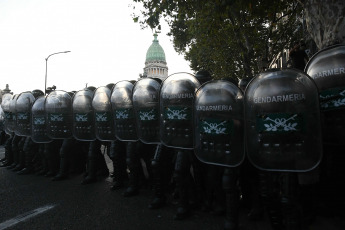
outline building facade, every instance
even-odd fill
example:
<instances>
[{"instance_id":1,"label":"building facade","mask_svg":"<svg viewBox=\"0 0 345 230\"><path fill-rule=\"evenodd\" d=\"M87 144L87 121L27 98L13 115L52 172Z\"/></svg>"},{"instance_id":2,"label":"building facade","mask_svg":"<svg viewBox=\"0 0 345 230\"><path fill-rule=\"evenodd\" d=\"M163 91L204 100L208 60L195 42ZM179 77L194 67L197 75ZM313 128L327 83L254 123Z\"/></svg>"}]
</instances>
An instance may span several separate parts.
<instances>
[{"instance_id":1,"label":"building facade","mask_svg":"<svg viewBox=\"0 0 345 230\"><path fill-rule=\"evenodd\" d=\"M11 93L11 89L10 91L9 86L10 85L6 84L6 88L2 90L0 88L0 105L2 101L2 96L7 93Z\"/></svg>"},{"instance_id":2,"label":"building facade","mask_svg":"<svg viewBox=\"0 0 345 230\"><path fill-rule=\"evenodd\" d=\"M168 77L168 69L166 60L165 53L159 42L157 38L158 34L154 34L154 39L151 45L148 49L146 55L145 65L144 69L144 73L142 77L158 78L163 81L164 79Z\"/></svg>"}]
</instances>

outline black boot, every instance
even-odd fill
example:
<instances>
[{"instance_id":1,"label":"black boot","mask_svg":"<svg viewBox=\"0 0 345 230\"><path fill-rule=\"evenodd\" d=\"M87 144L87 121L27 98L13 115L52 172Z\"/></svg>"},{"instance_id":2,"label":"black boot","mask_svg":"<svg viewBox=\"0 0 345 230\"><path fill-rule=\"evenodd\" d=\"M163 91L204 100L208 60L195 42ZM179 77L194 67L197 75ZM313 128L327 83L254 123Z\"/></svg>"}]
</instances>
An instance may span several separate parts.
<instances>
[{"instance_id":1,"label":"black boot","mask_svg":"<svg viewBox=\"0 0 345 230\"><path fill-rule=\"evenodd\" d=\"M129 171L129 185L122 195L126 197L130 197L138 194L139 192L139 178L140 174L139 170L141 169L141 165L137 147L138 147L138 143L136 142L127 142L126 149L126 163L128 167Z\"/></svg>"},{"instance_id":2,"label":"black boot","mask_svg":"<svg viewBox=\"0 0 345 230\"><path fill-rule=\"evenodd\" d=\"M84 184L82 185L93 183L97 181L96 172L96 167L95 163L96 163L94 158L90 158L88 159L87 170L87 175L80 184Z\"/></svg>"},{"instance_id":3,"label":"black boot","mask_svg":"<svg viewBox=\"0 0 345 230\"><path fill-rule=\"evenodd\" d=\"M302 227L302 209L298 201L299 195L299 188L297 180L297 176L296 173L282 173L282 182L281 189L282 199L281 197L283 215L285 224L285 229L288 230L299 230L306 229Z\"/></svg>"},{"instance_id":4,"label":"black boot","mask_svg":"<svg viewBox=\"0 0 345 230\"><path fill-rule=\"evenodd\" d=\"M16 174L21 175L23 175L30 174L34 172L33 161L33 157L35 149L34 147L36 146L32 141L30 137L27 137L25 141L24 148L23 146L24 164L25 165L24 169L23 169Z\"/></svg>"},{"instance_id":5,"label":"black boot","mask_svg":"<svg viewBox=\"0 0 345 230\"><path fill-rule=\"evenodd\" d=\"M151 209L157 209L162 207L166 205L166 198L163 187L164 186L164 182L162 180L162 175L163 177L161 170L158 169L160 168L154 168L156 167L155 163L157 163L153 161L152 165L153 169L153 181L154 197L152 201L149 205L148 208Z\"/></svg>"},{"instance_id":6,"label":"black boot","mask_svg":"<svg viewBox=\"0 0 345 230\"><path fill-rule=\"evenodd\" d=\"M169 153L169 150L161 144L160 144L156 146L155 154L153 159L151 162L152 175L153 179L153 183L154 197L152 201L149 205L149 209L157 209L162 207L166 205L166 199L167 199L165 194L168 186L167 185L171 175L170 175L168 162L169 158L169 155L171 155L171 150Z\"/></svg>"},{"instance_id":7,"label":"black boot","mask_svg":"<svg viewBox=\"0 0 345 230\"><path fill-rule=\"evenodd\" d=\"M185 150L180 150L177 152L174 173L174 180L176 184L176 189L178 193L178 204L177 211L174 217L174 220L181 220L186 218L190 215L189 196L189 190L192 180L190 172L191 166L191 160L189 157L189 152Z\"/></svg>"},{"instance_id":8,"label":"black boot","mask_svg":"<svg viewBox=\"0 0 345 230\"><path fill-rule=\"evenodd\" d=\"M25 164L24 162L25 167L21 170L16 173L19 175L25 175L30 174L34 172L33 167L31 151L31 149L29 149L24 151L23 152L24 158Z\"/></svg>"},{"instance_id":9,"label":"black boot","mask_svg":"<svg viewBox=\"0 0 345 230\"><path fill-rule=\"evenodd\" d=\"M129 185L125 191L124 191L122 195L125 197L129 197L134 196L138 194L139 194L139 168L131 168L130 172L129 173Z\"/></svg>"},{"instance_id":10,"label":"black boot","mask_svg":"<svg viewBox=\"0 0 345 230\"><path fill-rule=\"evenodd\" d=\"M7 167L11 165L12 163L13 165L13 154L11 146L13 144L11 143L13 138L8 138L5 143L4 148L5 146L5 156L4 160L0 166L1 167Z\"/></svg>"},{"instance_id":11,"label":"black boot","mask_svg":"<svg viewBox=\"0 0 345 230\"><path fill-rule=\"evenodd\" d=\"M37 175L44 175L49 171L48 162L46 158L45 157L41 159L42 163L41 161L42 166L41 170L37 172Z\"/></svg>"},{"instance_id":12,"label":"black boot","mask_svg":"<svg viewBox=\"0 0 345 230\"><path fill-rule=\"evenodd\" d=\"M48 164L48 170L46 174L43 176L48 177L53 177L57 174L59 167L60 161L59 163L58 154L56 153L49 153L49 156L47 160Z\"/></svg>"},{"instance_id":13,"label":"black boot","mask_svg":"<svg viewBox=\"0 0 345 230\"><path fill-rule=\"evenodd\" d=\"M124 183L127 179L128 181L128 176L126 166L125 156L122 157L118 159L114 158L112 159L113 167L113 183L111 187L111 190L117 190L124 187Z\"/></svg>"},{"instance_id":14,"label":"black boot","mask_svg":"<svg viewBox=\"0 0 345 230\"><path fill-rule=\"evenodd\" d=\"M265 172L261 172L259 173L260 183L260 191L263 203L263 204L267 209L268 214L271 224L273 230L280 230L285 229L283 223L283 218L281 202L280 197L280 190L277 186L278 182L278 175L275 173Z\"/></svg>"},{"instance_id":15,"label":"black boot","mask_svg":"<svg viewBox=\"0 0 345 230\"><path fill-rule=\"evenodd\" d=\"M54 178L53 176L52 181L59 181L64 180L68 178L68 165L67 165L68 163L66 158L65 157L61 157L60 160L60 168L58 173Z\"/></svg>"},{"instance_id":16,"label":"black boot","mask_svg":"<svg viewBox=\"0 0 345 230\"><path fill-rule=\"evenodd\" d=\"M166 205L166 201L167 199L165 195L165 191L163 188L164 185L162 179L161 175L158 172L158 175L156 174L154 179L153 180L154 197L152 201L149 205L148 208L151 209L158 209L165 206ZM153 172L154 174L156 173L154 172Z\"/></svg>"},{"instance_id":17,"label":"black boot","mask_svg":"<svg viewBox=\"0 0 345 230\"><path fill-rule=\"evenodd\" d=\"M18 154L18 158L19 162L16 166L16 167L13 168L12 171L16 172L21 170L25 168L25 154L23 150L20 150Z\"/></svg>"},{"instance_id":18,"label":"black boot","mask_svg":"<svg viewBox=\"0 0 345 230\"><path fill-rule=\"evenodd\" d=\"M189 194L188 188L184 187L180 187L178 190L179 195L179 199L178 204L177 211L174 217L174 220L182 220L187 218L190 214L190 209L189 205L188 192Z\"/></svg>"},{"instance_id":19,"label":"black boot","mask_svg":"<svg viewBox=\"0 0 345 230\"><path fill-rule=\"evenodd\" d=\"M224 170L223 181L223 187L225 191L226 195L226 214L224 228L226 230L236 230L238 229L239 221L239 189L237 186L238 177L237 173L236 168L228 169L228 168Z\"/></svg>"},{"instance_id":20,"label":"black boot","mask_svg":"<svg viewBox=\"0 0 345 230\"><path fill-rule=\"evenodd\" d=\"M100 151L98 151L96 155L96 176L98 177L105 178L109 177L109 170L104 157L103 153Z\"/></svg>"}]
</instances>

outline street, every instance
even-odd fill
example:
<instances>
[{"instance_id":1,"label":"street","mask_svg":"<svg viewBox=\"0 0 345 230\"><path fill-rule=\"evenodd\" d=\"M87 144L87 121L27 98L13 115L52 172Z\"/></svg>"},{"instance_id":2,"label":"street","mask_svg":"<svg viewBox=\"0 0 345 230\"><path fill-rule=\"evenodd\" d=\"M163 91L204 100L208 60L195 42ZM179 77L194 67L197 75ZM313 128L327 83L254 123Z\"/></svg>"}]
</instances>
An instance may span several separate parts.
<instances>
[{"instance_id":1,"label":"street","mask_svg":"<svg viewBox=\"0 0 345 230\"><path fill-rule=\"evenodd\" d=\"M153 193L147 188L142 188L138 196L126 198L121 195L124 189L113 191L109 190L111 178L102 179L93 184L81 185L83 175L71 175L68 180L60 181L52 181L48 177L33 175L18 175L14 172L5 168L0 168L0 230L7 229L11 230L18 229L59 229L117 229L131 230L142 229L158 230L162 229L167 230L178 229L219 230L223 229L224 216L214 216L209 213L205 213L195 209L190 218L180 221L173 220L176 208L172 199L167 206L158 210L151 210L147 208ZM245 214L241 212L240 223L240 230L247 230L253 229L262 230L271 230L267 217L258 222L252 222L247 219ZM309 229L320 229L336 230L344 229L344 222L335 218L328 219L322 218L317 218L315 224ZM0 145L0 158L4 157L4 148Z\"/></svg>"}]
</instances>

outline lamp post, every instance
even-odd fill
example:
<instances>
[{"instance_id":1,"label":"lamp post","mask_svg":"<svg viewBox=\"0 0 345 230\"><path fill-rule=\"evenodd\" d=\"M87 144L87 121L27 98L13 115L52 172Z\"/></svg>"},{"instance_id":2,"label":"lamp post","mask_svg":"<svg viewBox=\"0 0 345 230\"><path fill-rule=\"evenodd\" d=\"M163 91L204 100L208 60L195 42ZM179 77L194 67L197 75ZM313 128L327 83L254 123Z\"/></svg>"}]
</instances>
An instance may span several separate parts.
<instances>
[{"instance_id":1,"label":"lamp post","mask_svg":"<svg viewBox=\"0 0 345 230\"><path fill-rule=\"evenodd\" d=\"M45 91L45 95L47 91L47 86L46 88L47 82L47 65L49 57L50 57L57 54L65 53L72 52L70 51L61 51L63 52L58 52L50 54L46 59L45 57L46 62L46 66L45 77L45 89L44 87Z\"/></svg>"}]
</instances>

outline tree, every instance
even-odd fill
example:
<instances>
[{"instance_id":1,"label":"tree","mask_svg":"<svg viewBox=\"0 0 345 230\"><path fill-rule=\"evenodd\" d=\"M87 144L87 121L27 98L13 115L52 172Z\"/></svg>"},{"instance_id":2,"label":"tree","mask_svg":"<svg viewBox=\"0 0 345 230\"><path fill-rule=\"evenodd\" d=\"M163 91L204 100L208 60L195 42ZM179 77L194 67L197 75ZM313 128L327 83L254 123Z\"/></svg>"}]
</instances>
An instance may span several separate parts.
<instances>
[{"instance_id":1,"label":"tree","mask_svg":"<svg viewBox=\"0 0 345 230\"><path fill-rule=\"evenodd\" d=\"M140 15L133 18L144 26L148 26L160 31L160 19L164 18L170 27L171 31L169 35L173 37L174 47L177 52L184 54L186 59L191 62L191 68L196 71L201 69L205 69L211 72L215 78L233 78L252 77L266 66L262 64L271 61L285 48L290 48L292 42L297 41L302 38L314 41L319 49L337 43L344 43L345 31L344 7L345 3L343 0L303 0L279 1L263 0L258 1L250 0L133 0L133 2L144 5Z\"/></svg>"},{"instance_id":2,"label":"tree","mask_svg":"<svg viewBox=\"0 0 345 230\"><path fill-rule=\"evenodd\" d=\"M171 31L169 35L172 36L175 50L184 54L186 59L191 62L191 68L196 71L201 69L205 69L211 72L215 78L233 78L252 77L263 69L262 63L271 60L285 47L289 45L291 41L301 36L297 29L301 23L299 19L302 11L301 5L296 1L272 1L264 0L260 1L246 0L162 0L132 0L143 5L143 9L140 16L135 15L134 19L138 21L143 25L159 30L161 16L165 19L170 27Z\"/></svg>"},{"instance_id":3,"label":"tree","mask_svg":"<svg viewBox=\"0 0 345 230\"><path fill-rule=\"evenodd\" d=\"M307 29L319 49L322 49L330 45L344 43L345 39L345 1L341 0L307 0L300 2L304 9L307 27Z\"/></svg>"}]
</instances>

